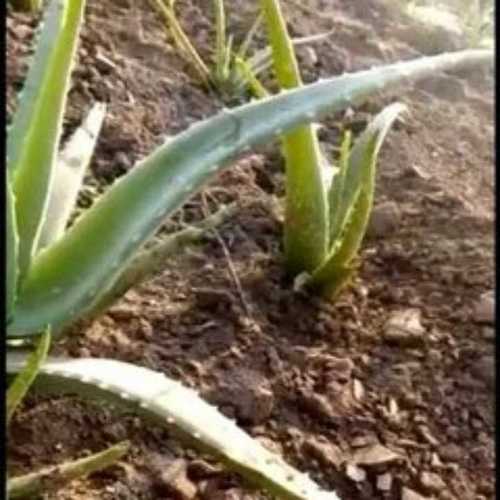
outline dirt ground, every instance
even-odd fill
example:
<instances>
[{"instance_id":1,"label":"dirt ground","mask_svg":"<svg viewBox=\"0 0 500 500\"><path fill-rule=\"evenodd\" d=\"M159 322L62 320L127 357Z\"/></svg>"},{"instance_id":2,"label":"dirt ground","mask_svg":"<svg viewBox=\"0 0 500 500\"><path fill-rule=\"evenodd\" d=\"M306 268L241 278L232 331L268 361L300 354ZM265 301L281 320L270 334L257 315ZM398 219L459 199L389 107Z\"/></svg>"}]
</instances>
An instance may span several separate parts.
<instances>
[{"instance_id":1,"label":"dirt ground","mask_svg":"<svg viewBox=\"0 0 500 500\"><path fill-rule=\"evenodd\" d=\"M77 356L111 357L150 367L193 387L259 440L345 500L390 499L488 500L494 498L494 332L491 294L494 286L494 172L493 73L476 69L466 74L440 75L407 91L399 98L412 112L390 132L380 157L375 212L363 252L363 265L357 281L334 305L294 289L282 271L282 220L269 209L269 201L283 195L283 163L276 143L255 151L221 174L205 191L212 211L221 203L239 201L240 213L197 246L167 263L164 274L131 292L98 321L56 346L54 352ZM108 113L87 183L99 191L165 139L198 120L211 115L225 104L220 97L201 88L165 33L161 19L146 0L89 0L69 101L65 134L74 128L95 99L108 102ZM169 499L246 500L267 498L263 493L249 490L239 478L172 439L165 430L148 426L133 416L117 416L105 408L71 399L30 397L16 416L8 435L9 474L17 474L94 452L128 437L133 449L120 464L44 497L52 499ZM304 36L335 28L334 36L299 52L305 81L386 62L463 47L463 41L455 36L429 36L398 12L375 0L301 0L308 10L284 0L293 36ZM23 80L36 18L9 13L7 21L8 109L10 114ZM398 96L381 94L362 107L326 119L319 135L327 151L334 151L346 126L358 134L370 117ZM182 23L205 57L213 43L210 1L178 0ZM240 40L254 19L256 6L243 0L226 1L231 31ZM198 194L164 227L170 230L202 217L201 198ZM228 265L233 264L244 294L239 293ZM230 253L229 262L219 238Z\"/></svg>"}]
</instances>

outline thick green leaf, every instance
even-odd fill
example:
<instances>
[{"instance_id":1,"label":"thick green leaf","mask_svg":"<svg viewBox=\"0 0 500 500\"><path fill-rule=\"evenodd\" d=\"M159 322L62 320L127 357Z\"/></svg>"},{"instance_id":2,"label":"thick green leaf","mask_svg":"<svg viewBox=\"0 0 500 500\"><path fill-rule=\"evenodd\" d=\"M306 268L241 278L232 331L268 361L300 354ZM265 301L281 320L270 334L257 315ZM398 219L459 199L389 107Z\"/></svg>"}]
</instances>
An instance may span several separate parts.
<instances>
[{"instance_id":1,"label":"thick green leaf","mask_svg":"<svg viewBox=\"0 0 500 500\"><path fill-rule=\"evenodd\" d=\"M104 118L106 110L105 104L96 103L90 111L80 127L74 133L68 141L59 156L55 170L53 183L50 193L46 216L43 223L38 245L39 250L60 238L64 232L77 201L78 194L82 185L85 173L94 151Z\"/></svg>"},{"instance_id":2,"label":"thick green leaf","mask_svg":"<svg viewBox=\"0 0 500 500\"><path fill-rule=\"evenodd\" d=\"M341 150L337 175L334 175L329 188L329 201L330 239L329 246L331 247L335 240L335 236L338 232L338 227L340 219L340 211L345 180L346 175L349 164L349 159L351 143L351 135L350 131L346 131L341 146Z\"/></svg>"},{"instance_id":3,"label":"thick green leaf","mask_svg":"<svg viewBox=\"0 0 500 500\"><path fill-rule=\"evenodd\" d=\"M6 307L7 319L10 320L12 314L17 293L17 284L18 266L17 262L18 248L18 237L15 212L15 201L10 180L10 175L8 169L6 172L6 250L7 254L6 275Z\"/></svg>"},{"instance_id":4,"label":"thick green leaf","mask_svg":"<svg viewBox=\"0 0 500 500\"><path fill-rule=\"evenodd\" d=\"M11 171L16 204L17 225L20 239L19 244L19 269L20 279L24 278L28 270L34 253L47 206L53 175L53 168L57 152L70 77L85 1L81 0L52 0L48 8L33 65L29 72L20 100L19 107L8 135L7 149L8 159L8 167Z\"/></svg>"},{"instance_id":5,"label":"thick green leaf","mask_svg":"<svg viewBox=\"0 0 500 500\"><path fill-rule=\"evenodd\" d=\"M25 365L20 369L17 376L9 387L7 393L7 424L9 422L16 409L22 401L38 374L41 366L45 361L47 356L50 344L50 331L48 328L40 339L36 350L27 357Z\"/></svg>"},{"instance_id":6,"label":"thick green leaf","mask_svg":"<svg viewBox=\"0 0 500 500\"><path fill-rule=\"evenodd\" d=\"M393 103L382 110L372 121L364 132L357 140L349 156L349 165L346 170L344 182L343 190L338 211L338 234L334 234L332 238L338 238L343 230L345 225L350 218L359 193L363 190L372 197L374 189L375 170L378 154L384 140L390 128L398 115L404 111L407 107L399 103ZM373 144L373 152L371 149Z\"/></svg>"},{"instance_id":7,"label":"thick green leaf","mask_svg":"<svg viewBox=\"0 0 500 500\"><path fill-rule=\"evenodd\" d=\"M7 485L7 489L8 497L12 499L29 497L34 498L60 488L66 483L78 478L84 477L113 465L127 453L131 444L127 441L123 441L102 451L72 462L68 462L45 468L36 472L13 478L8 480Z\"/></svg>"},{"instance_id":8,"label":"thick green leaf","mask_svg":"<svg viewBox=\"0 0 500 500\"><path fill-rule=\"evenodd\" d=\"M204 451L211 453L254 485L260 488L265 488L272 494L280 498L294 500L339 500L335 493L322 490L306 475L299 472L290 466L280 457L269 451L216 409L205 402L196 392L161 374L145 368L122 362L108 359L50 359L41 369L34 388L46 392L59 394L65 392L94 399L98 398L137 412L145 417L165 425L180 438ZM19 351L7 354L7 373L16 373L22 365L23 355Z\"/></svg>"},{"instance_id":9,"label":"thick green leaf","mask_svg":"<svg viewBox=\"0 0 500 500\"><path fill-rule=\"evenodd\" d=\"M328 295L335 296L341 285L345 283L352 269L352 262L358 252L366 232L372 208L375 185L376 164L379 151L388 131L397 117L405 108L401 103L393 103L379 113L356 142L350 154L347 168L345 172L343 187L338 214L338 232L334 237L329 257L312 275L311 284L323 287Z\"/></svg>"},{"instance_id":10,"label":"thick green leaf","mask_svg":"<svg viewBox=\"0 0 500 500\"><path fill-rule=\"evenodd\" d=\"M12 338L34 334L49 323L54 329L81 316L94 301L99 293L104 293L111 288L118 275L142 244L149 238L166 216L170 215L236 155L254 145L267 142L276 134L280 135L302 123L318 121L319 115L329 110L338 111L365 99L378 90L391 88L405 81L405 77L421 78L440 70L491 61L492 53L488 51L465 51L396 64L322 81L233 109L197 124L159 148L116 183L89 209L75 223L59 241L37 256L16 304L16 313L8 329L8 336Z\"/></svg>"},{"instance_id":11,"label":"thick green leaf","mask_svg":"<svg viewBox=\"0 0 500 500\"><path fill-rule=\"evenodd\" d=\"M328 212L325 185L323 177L323 160L315 132L311 125L304 125L282 136L282 147L286 165L285 247L288 272L295 274L305 271L310 272L323 262L326 255L328 242ZM282 88L289 89L302 86L300 74L292 43L287 31L286 24L278 0L262 0L262 7L268 30L268 35L273 54L274 67L278 82Z\"/></svg>"}]
</instances>

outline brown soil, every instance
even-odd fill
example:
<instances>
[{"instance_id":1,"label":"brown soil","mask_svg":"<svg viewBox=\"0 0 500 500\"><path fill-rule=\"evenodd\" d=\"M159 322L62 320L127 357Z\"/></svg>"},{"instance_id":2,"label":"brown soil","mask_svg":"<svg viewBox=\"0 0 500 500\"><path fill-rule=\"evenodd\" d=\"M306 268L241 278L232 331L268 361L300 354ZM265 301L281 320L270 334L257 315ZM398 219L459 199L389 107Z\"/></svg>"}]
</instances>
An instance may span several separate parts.
<instances>
[{"instance_id":1,"label":"brown soil","mask_svg":"<svg viewBox=\"0 0 500 500\"><path fill-rule=\"evenodd\" d=\"M493 324L481 324L476 306L483 293L493 289L493 76L487 72L438 76L401 97L412 113L390 133L380 158L376 208L358 280L334 305L294 290L282 272L281 220L268 209L270 199L283 193L282 163L276 144L255 152L220 175L205 191L212 207L236 199L246 207L219 230L245 295L238 294L220 240L213 236L167 264L164 274L132 292L90 327L59 344L54 351L75 356L111 357L150 367L193 387L262 442L346 500L401 498L405 487L425 497L468 500L491 499L494 494ZM88 182L102 188L169 136L224 106L222 100L199 87L166 36L161 21L145 0L90 0L70 96L66 133L74 128L95 98L110 103ZM166 431L69 398L29 398L9 429L9 474L17 474L93 452L128 437L133 449L121 464L45 496L52 499L150 499L195 498L215 500L267 498L246 488L241 480L171 439ZM301 2L322 15L309 14L291 6L286 9L294 36L308 35L336 27L335 36L314 46L317 62L301 49L305 80L419 55L423 50L414 26L379 1L310 0ZM11 112L25 72L35 18L8 14L8 105ZM379 96L360 108L325 121L320 136L327 150L338 144L342 126L361 131L367 119L395 96ZM184 26L203 52L213 43L209 9L202 0L178 0ZM227 1L232 31L241 37L254 18L252 2ZM386 324L391 315L414 311L422 317L414 336L388 334ZM168 225L168 230L202 217L200 196L195 197ZM167 470L184 462L188 475L174 486ZM383 463L353 467L360 455L370 452ZM403 456L403 461L391 461L377 443ZM391 483L388 492L379 488L384 481Z\"/></svg>"}]
</instances>

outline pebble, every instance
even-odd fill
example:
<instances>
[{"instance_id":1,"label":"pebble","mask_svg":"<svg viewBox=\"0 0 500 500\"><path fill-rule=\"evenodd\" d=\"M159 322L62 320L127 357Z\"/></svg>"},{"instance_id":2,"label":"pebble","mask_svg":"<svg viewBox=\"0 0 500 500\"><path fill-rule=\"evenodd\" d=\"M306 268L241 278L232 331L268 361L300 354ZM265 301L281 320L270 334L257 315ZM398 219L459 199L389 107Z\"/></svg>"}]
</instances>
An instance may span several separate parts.
<instances>
[{"instance_id":1,"label":"pebble","mask_svg":"<svg viewBox=\"0 0 500 500\"><path fill-rule=\"evenodd\" d=\"M376 485L378 490L386 492L390 491L392 486L392 475L389 473L385 473L385 474L377 476L377 481Z\"/></svg>"},{"instance_id":2,"label":"pebble","mask_svg":"<svg viewBox=\"0 0 500 500\"><path fill-rule=\"evenodd\" d=\"M309 437L302 443L302 449L305 455L317 460L327 467L333 467L334 469L338 469L343 461L342 451L336 446L330 443L326 440L315 437Z\"/></svg>"},{"instance_id":3,"label":"pebble","mask_svg":"<svg viewBox=\"0 0 500 500\"><path fill-rule=\"evenodd\" d=\"M386 464L398 461L402 459L402 457L396 453L380 444L373 444L375 445L356 450L353 458L353 462L359 465L370 466Z\"/></svg>"},{"instance_id":4,"label":"pebble","mask_svg":"<svg viewBox=\"0 0 500 500\"><path fill-rule=\"evenodd\" d=\"M446 484L443 480L438 474L430 472L424 471L420 475L419 481L424 491L431 493L435 493L440 491L446 488Z\"/></svg>"},{"instance_id":5,"label":"pebble","mask_svg":"<svg viewBox=\"0 0 500 500\"><path fill-rule=\"evenodd\" d=\"M419 165L415 164L411 164L407 166L403 172L403 175L409 177L414 177L419 178L423 180L429 180L431 177L431 175L424 171Z\"/></svg>"},{"instance_id":6,"label":"pebble","mask_svg":"<svg viewBox=\"0 0 500 500\"><path fill-rule=\"evenodd\" d=\"M392 314L387 321L384 328L383 336L386 341L391 344L395 344L402 347L413 347L423 343L425 330L421 323L421 314L419 309L412 308L401 311L397 311Z\"/></svg>"},{"instance_id":7,"label":"pebble","mask_svg":"<svg viewBox=\"0 0 500 500\"><path fill-rule=\"evenodd\" d=\"M352 481L357 482L361 482L366 480L367 475L366 471L365 471L354 464L348 464L346 468L346 474Z\"/></svg>"},{"instance_id":8,"label":"pebble","mask_svg":"<svg viewBox=\"0 0 500 500\"><path fill-rule=\"evenodd\" d=\"M191 500L195 498L197 494L197 488L188 478L186 474L186 461L179 459L173 462L161 475L161 481L166 488L177 498L180 500Z\"/></svg>"}]
</instances>

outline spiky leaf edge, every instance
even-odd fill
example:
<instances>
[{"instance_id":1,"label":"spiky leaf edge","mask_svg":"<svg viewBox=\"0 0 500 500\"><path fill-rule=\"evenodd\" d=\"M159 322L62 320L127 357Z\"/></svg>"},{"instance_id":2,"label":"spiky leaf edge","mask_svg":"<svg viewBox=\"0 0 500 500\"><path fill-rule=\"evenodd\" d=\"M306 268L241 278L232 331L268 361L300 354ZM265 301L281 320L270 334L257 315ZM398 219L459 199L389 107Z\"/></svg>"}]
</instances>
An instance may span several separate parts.
<instances>
[{"instance_id":1,"label":"spiky leaf edge","mask_svg":"<svg viewBox=\"0 0 500 500\"><path fill-rule=\"evenodd\" d=\"M69 359L65 360L51 359L42 367L36 382L36 389L46 393L71 393L94 400L98 399L136 413L155 422L166 426L181 439L202 450L213 454L255 486L266 489L278 497L291 500L339 500L335 493L322 490L310 478L291 467L278 456L269 451L214 408L205 402L193 391L157 372L130 364L108 359ZM24 355L20 351L7 353L7 370L9 374L16 373L23 364Z\"/></svg>"}]
</instances>

